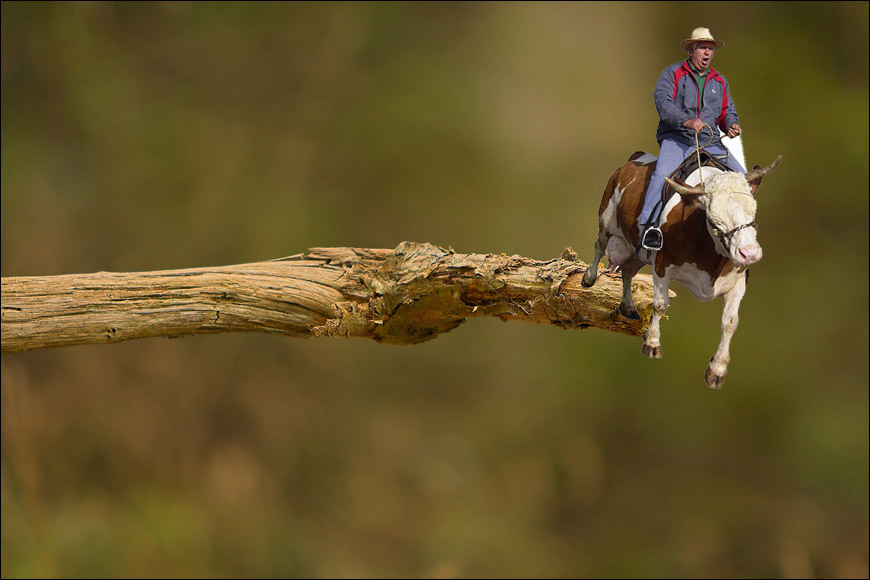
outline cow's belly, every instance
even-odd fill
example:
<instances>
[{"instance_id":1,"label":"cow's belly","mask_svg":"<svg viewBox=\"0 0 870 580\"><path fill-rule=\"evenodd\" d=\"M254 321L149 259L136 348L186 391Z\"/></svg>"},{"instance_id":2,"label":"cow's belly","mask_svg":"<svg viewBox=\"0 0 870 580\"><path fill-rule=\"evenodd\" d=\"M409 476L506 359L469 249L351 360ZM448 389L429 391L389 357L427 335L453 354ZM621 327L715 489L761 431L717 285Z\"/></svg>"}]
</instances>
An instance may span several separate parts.
<instances>
[{"instance_id":1,"label":"cow's belly","mask_svg":"<svg viewBox=\"0 0 870 580\"><path fill-rule=\"evenodd\" d=\"M714 281L708 272L699 268L693 264L686 263L679 266L668 266L665 271L669 280L674 280L684 285L698 300L709 301L730 291L741 277L745 276L745 269L734 269L722 276L717 277Z\"/></svg>"}]
</instances>

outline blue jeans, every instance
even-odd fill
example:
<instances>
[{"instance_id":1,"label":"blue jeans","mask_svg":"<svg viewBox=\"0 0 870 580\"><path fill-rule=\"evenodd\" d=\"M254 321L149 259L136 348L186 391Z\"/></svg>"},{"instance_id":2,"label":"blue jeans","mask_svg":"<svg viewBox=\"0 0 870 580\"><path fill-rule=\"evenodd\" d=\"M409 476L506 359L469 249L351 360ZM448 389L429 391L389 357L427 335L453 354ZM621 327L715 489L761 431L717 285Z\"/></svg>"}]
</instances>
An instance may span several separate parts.
<instances>
[{"instance_id":1,"label":"blue jeans","mask_svg":"<svg viewBox=\"0 0 870 580\"><path fill-rule=\"evenodd\" d=\"M657 221L664 204L662 200L662 189L664 185L664 178L669 176L688 156L695 153L695 145L686 145L670 139L664 139L660 146L660 153L655 170L648 186L639 220L640 226L645 227ZM704 149L716 157L724 157L723 161L729 169L745 173L745 170L735 158L729 154L722 143L717 143Z\"/></svg>"}]
</instances>

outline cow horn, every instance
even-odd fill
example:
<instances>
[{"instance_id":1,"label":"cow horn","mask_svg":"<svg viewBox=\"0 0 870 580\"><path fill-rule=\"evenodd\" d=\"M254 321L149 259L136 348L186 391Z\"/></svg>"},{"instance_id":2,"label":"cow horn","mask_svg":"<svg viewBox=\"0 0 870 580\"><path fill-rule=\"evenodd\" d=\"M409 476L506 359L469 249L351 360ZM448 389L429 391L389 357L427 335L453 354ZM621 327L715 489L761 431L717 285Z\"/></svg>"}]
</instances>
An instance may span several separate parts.
<instances>
[{"instance_id":1,"label":"cow horn","mask_svg":"<svg viewBox=\"0 0 870 580\"><path fill-rule=\"evenodd\" d=\"M703 195L705 192L703 186L694 188L683 185L665 176L665 180L674 190L682 195L687 195L696 196Z\"/></svg>"},{"instance_id":2,"label":"cow horn","mask_svg":"<svg viewBox=\"0 0 870 580\"><path fill-rule=\"evenodd\" d=\"M775 169L782 160L782 156L780 155L775 159L773 163L766 167L762 169L756 169L750 172L745 174L746 181L750 183L759 179Z\"/></svg>"}]
</instances>

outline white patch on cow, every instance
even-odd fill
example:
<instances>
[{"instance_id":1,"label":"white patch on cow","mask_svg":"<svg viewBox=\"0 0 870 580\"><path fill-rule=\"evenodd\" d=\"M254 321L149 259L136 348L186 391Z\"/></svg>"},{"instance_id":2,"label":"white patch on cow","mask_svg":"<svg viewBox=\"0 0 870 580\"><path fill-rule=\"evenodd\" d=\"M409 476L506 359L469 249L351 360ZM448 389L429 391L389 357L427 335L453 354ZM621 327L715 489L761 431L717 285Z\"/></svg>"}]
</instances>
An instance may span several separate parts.
<instances>
[{"instance_id":1,"label":"white patch on cow","mask_svg":"<svg viewBox=\"0 0 870 580\"><path fill-rule=\"evenodd\" d=\"M668 216L679 203L681 200L680 194L673 194L669 199L662 212L659 221L659 226L663 225L666 221Z\"/></svg>"},{"instance_id":2,"label":"white patch on cow","mask_svg":"<svg viewBox=\"0 0 870 580\"><path fill-rule=\"evenodd\" d=\"M611 234L615 234L619 232L616 228L617 222L616 215L617 209L628 186L621 187L617 184L614 188L611 198L607 206L599 217L600 223L603 230Z\"/></svg>"},{"instance_id":3,"label":"white patch on cow","mask_svg":"<svg viewBox=\"0 0 870 580\"><path fill-rule=\"evenodd\" d=\"M632 162L641 165L649 165L657 161L658 157L647 152L646 152Z\"/></svg>"},{"instance_id":4,"label":"white patch on cow","mask_svg":"<svg viewBox=\"0 0 870 580\"><path fill-rule=\"evenodd\" d=\"M605 251L605 254L611 264L623 266L634 254L634 250L623 237L615 235L609 238Z\"/></svg>"},{"instance_id":5,"label":"white patch on cow","mask_svg":"<svg viewBox=\"0 0 870 580\"><path fill-rule=\"evenodd\" d=\"M605 255L612 265L623 265L634 256L634 250L625 238L623 233L619 227L617 217L617 210L625 192L637 178L633 178L630 182L622 186L618 183L614 188L613 194L607 206L600 216L600 226L609 236L605 250Z\"/></svg>"},{"instance_id":6,"label":"white patch on cow","mask_svg":"<svg viewBox=\"0 0 870 580\"><path fill-rule=\"evenodd\" d=\"M715 280L711 278L710 274L691 263L686 263L679 266L673 265L666 267L666 277L670 280L679 282L687 288L699 301L710 301L731 291L745 274L745 268L736 268L723 275L717 276Z\"/></svg>"},{"instance_id":7,"label":"white patch on cow","mask_svg":"<svg viewBox=\"0 0 870 580\"><path fill-rule=\"evenodd\" d=\"M709 273L699 268L694 264L688 263L678 266L673 265L666 267L666 277L670 280L679 282L685 286L698 300L705 301L711 300L717 296Z\"/></svg>"},{"instance_id":8,"label":"white patch on cow","mask_svg":"<svg viewBox=\"0 0 870 580\"><path fill-rule=\"evenodd\" d=\"M723 173L720 169L708 166L704 166L701 171L697 169L690 174L686 180L686 184L690 186L695 186L700 184L702 175L705 182L709 180L715 176Z\"/></svg>"}]
</instances>

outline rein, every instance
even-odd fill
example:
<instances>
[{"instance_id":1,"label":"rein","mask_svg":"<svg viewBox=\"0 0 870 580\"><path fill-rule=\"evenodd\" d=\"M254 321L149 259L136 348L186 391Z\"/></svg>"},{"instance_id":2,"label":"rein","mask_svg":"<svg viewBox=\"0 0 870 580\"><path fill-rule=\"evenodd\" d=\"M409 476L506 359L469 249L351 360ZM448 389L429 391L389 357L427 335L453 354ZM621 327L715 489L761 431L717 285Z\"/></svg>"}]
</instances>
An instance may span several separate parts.
<instances>
[{"instance_id":1,"label":"rein","mask_svg":"<svg viewBox=\"0 0 870 580\"><path fill-rule=\"evenodd\" d=\"M706 219L709 225L727 251L731 252L731 240L732 236L743 229L751 227L755 229L757 236L758 230L757 224L755 220L749 223L738 226L727 232L723 232L719 229L716 226L707 215Z\"/></svg>"}]
</instances>

